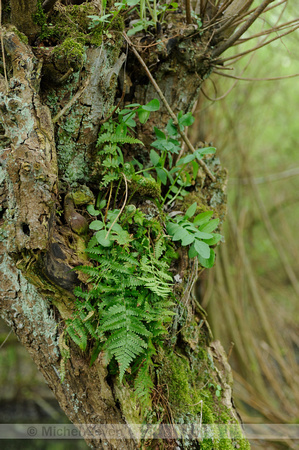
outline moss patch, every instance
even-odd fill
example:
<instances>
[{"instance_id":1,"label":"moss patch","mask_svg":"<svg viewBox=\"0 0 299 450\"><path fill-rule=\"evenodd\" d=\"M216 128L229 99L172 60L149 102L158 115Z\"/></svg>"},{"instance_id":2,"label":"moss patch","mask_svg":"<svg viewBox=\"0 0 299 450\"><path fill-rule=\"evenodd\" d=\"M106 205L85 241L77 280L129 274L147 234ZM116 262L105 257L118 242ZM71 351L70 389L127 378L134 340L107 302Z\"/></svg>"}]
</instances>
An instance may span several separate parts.
<instances>
[{"instance_id":1,"label":"moss patch","mask_svg":"<svg viewBox=\"0 0 299 450\"><path fill-rule=\"evenodd\" d=\"M83 44L79 42L72 38L66 38L61 45L55 47L54 52L56 65L63 67L58 67L62 72L67 71L70 66L76 73L82 68L84 60L85 53Z\"/></svg>"},{"instance_id":2,"label":"moss patch","mask_svg":"<svg viewBox=\"0 0 299 450\"><path fill-rule=\"evenodd\" d=\"M161 385L167 386L167 392L170 409L175 423L188 424L207 424L211 425L215 424L236 424L238 430L237 423L228 410L215 395L215 386L212 379L213 367L207 365L207 358L201 359L197 358L197 365L191 368L189 361L184 355L180 355L172 352L166 352L163 356L163 365L159 374L159 378ZM200 448L197 441L184 439L183 448L195 448L215 450L231 450L235 448L239 448L244 450L250 448L246 440L242 439L236 439L232 440L221 434L218 427L214 426L213 431L213 439L203 439L200 443ZM241 429L239 435L241 438Z\"/></svg>"}]
</instances>

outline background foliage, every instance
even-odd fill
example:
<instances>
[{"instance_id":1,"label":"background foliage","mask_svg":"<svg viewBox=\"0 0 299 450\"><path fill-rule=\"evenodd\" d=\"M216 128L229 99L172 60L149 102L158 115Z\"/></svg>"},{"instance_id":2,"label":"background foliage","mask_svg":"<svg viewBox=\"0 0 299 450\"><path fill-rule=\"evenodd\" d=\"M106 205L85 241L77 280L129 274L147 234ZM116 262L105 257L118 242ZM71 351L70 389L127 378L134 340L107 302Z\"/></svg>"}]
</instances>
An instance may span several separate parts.
<instances>
[{"instance_id":1,"label":"background foliage","mask_svg":"<svg viewBox=\"0 0 299 450\"><path fill-rule=\"evenodd\" d=\"M209 271L203 295L203 306L207 308L215 337L225 344L228 352L232 349L230 360L234 370L235 386L235 398L243 419L248 422L272 423L296 423L299 417L297 388L299 379L298 354L299 345L298 336L299 317L298 312L299 283L298 258L299 247L297 233L299 216L298 201L299 180L298 138L298 126L296 118L297 102L299 91L298 78L275 81L238 81L228 78L212 76L205 84L203 97L197 107L200 123L202 138L219 148L222 163L229 171L228 193L229 207L225 230L226 243L217 252L217 262L215 268ZM233 66L235 70L224 73L247 78L266 78L299 73L299 65L297 57L298 33L294 33L244 58ZM268 23L257 23L255 31L275 23L277 16L271 15ZM285 18L291 20L292 11L290 7ZM287 448L295 448L294 443L288 441Z\"/></svg>"}]
</instances>

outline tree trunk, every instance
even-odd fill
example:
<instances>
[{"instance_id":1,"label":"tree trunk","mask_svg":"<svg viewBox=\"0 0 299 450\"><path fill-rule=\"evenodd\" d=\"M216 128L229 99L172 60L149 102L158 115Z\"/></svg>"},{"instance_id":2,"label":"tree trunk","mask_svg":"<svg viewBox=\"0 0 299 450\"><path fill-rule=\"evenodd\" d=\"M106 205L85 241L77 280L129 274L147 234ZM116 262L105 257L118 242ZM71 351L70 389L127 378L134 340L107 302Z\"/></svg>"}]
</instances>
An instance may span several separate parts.
<instances>
[{"instance_id":1,"label":"tree trunk","mask_svg":"<svg viewBox=\"0 0 299 450\"><path fill-rule=\"evenodd\" d=\"M90 356L68 340L69 359L64 361L61 337L65 328L64 321L72 318L75 298L73 292L83 278L71 269L88 262L84 252L86 237L75 228L76 220L84 225L88 217L84 206L93 202L98 190L98 181L96 173L96 142L100 125L109 115L124 93L125 102L144 104L159 96L136 56L127 45L122 35L123 21L115 19L108 34L99 34L99 28L89 29L89 16L99 14L97 2L65 6L58 2L50 12L50 20L43 16L40 2L31 1L25 27L21 1L19 7L14 10L15 0L10 0L11 14L4 12L6 23L1 32L4 48L0 106L2 128L0 159L0 313L27 349L70 420L76 424L89 424L175 423L235 423L238 419L232 403L232 377L225 353L219 342L213 342L206 316L193 292L193 285L203 269L181 249L176 271L182 283L174 290L177 301L174 319L168 329L169 335L155 357L157 373L152 375L154 386L151 413L141 407L129 383L110 373L100 357L90 367ZM223 43L219 36L214 39L217 22L201 35L193 24L186 25L184 16L179 10L166 16L168 26L157 46L152 34L132 38L137 49L156 80L174 114L190 112L195 103L203 80L211 73L216 62L212 52ZM213 210L222 221L225 215L225 193L226 173L213 158L206 162L217 180L213 182L205 170L200 170L195 185L185 199L191 205L195 200L203 210ZM162 130L170 118L167 109L163 103L160 111L153 114L144 126L138 126L138 136L145 144L147 159L155 125ZM138 448L138 440L132 431L132 439L114 440L103 434L101 440L90 436L86 440L92 448ZM207 2L200 13L205 24L209 24L221 6L211 8L212 2ZM181 443L183 448L201 448L201 442ZM232 33L235 28L231 24L232 10L230 6L226 19ZM238 11L243 11L251 2L237 2ZM141 149L132 145L127 151L130 157ZM76 205L70 200L79 193L84 198ZM171 448L175 441L169 439L161 448ZM216 385L220 386L221 396L216 395ZM28 35L30 46L20 31ZM31 20L34 10L38 16ZM144 205L149 198L144 194Z\"/></svg>"}]
</instances>

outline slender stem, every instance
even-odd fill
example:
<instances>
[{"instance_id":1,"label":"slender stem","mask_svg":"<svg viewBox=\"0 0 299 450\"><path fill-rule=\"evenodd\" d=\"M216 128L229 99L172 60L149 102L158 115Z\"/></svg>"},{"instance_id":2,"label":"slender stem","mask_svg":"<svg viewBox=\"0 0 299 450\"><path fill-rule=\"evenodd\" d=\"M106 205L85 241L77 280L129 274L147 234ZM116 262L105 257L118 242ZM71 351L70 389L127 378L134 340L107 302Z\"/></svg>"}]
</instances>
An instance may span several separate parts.
<instances>
[{"instance_id":1,"label":"slender stem","mask_svg":"<svg viewBox=\"0 0 299 450\"><path fill-rule=\"evenodd\" d=\"M261 14L268 5L274 1L275 0L264 0L260 6L255 9L253 13L244 24L240 28L221 45L215 48L214 52L213 53L213 57L218 56L224 52L227 49L232 46L233 43L242 35L243 35L252 24Z\"/></svg>"},{"instance_id":2,"label":"slender stem","mask_svg":"<svg viewBox=\"0 0 299 450\"><path fill-rule=\"evenodd\" d=\"M155 169L155 166L152 166L152 167L145 169L140 170L137 172L134 173L137 175L139 174L142 173Z\"/></svg>"},{"instance_id":3,"label":"slender stem","mask_svg":"<svg viewBox=\"0 0 299 450\"><path fill-rule=\"evenodd\" d=\"M110 184L110 189L109 196L108 200L105 214L104 223L106 223L108 211L109 209L111 199L113 186L113 183Z\"/></svg>"},{"instance_id":4,"label":"slender stem","mask_svg":"<svg viewBox=\"0 0 299 450\"><path fill-rule=\"evenodd\" d=\"M167 193L166 194L162 203L162 207L163 206L171 190L176 183L178 179L179 178L181 173L185 168L188 164L187 162L186 164L182 166L182 167L178 173L177 177L175 179L171 185Z\"/></svg>"},{"instance_id":5,"label":"slender stem","mask_svg":"<svg viewBox=\"0 0 299 450\"><path fill-rule=\"evenodd\" d=\"M126 190L125 193L125 199L121 209L120 210L117 216L110 227L106 235L105 239L107 239L111 230L115 224L122 213L127 201L128 190L128 186L126 177L122 172L122 175L124 178Z\"/></svg>"}]
</instances>

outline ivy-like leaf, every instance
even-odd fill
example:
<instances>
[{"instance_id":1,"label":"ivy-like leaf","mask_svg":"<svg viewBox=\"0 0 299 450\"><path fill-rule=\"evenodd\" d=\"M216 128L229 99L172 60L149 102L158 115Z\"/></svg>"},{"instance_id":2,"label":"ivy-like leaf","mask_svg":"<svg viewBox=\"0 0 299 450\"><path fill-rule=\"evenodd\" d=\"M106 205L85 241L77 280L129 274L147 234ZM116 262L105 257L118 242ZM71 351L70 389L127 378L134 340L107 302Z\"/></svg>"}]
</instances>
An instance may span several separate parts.
<instances>
[{"instance_id":1,"label":"ivy-like leaf","mask_svg":"<svg viewBox=\"0 0 299 450\"><path fill-rule=\"evenodd\" d=\"M86 208L90 215L95 216L99 215L100 213L100 211L95 209L94 206L95 205L91 205L91 204L86 207L88 208Z\"/></svg>"},{"instance_id":2,"label":"ivy-like leaf","mask_svg":"<svg viewBox=\"0 0 299 450\"><path fill-rule=\"evenodd\" d=\"M103 229L104 225L103 221L95 220L89 224L89 228L92 230L94 230L98 231L102 229Z\"/></svg>"},{"instance_id":3,"label":"ivy-like leaf","mask_svg":"<svg viewBox=\"0 0 299 450\"><path fill-rule=\"evenodd\" d=\"M187 210L184 217L186 219L192 218L195 213L197 208L197 202L194 202Z\"/></svg>"},{"instance_id":4,"label":"ivy-like leaf","mask_svg":"<svg viewBox=\"0 0 299 450\"><path fill-rule=\"evenodd\" d=\"M153 165L153 166L157 166L160 160L160 156L159 155L156 151L152 149L150 152L150 159Z\"/></svg>"},{"instance_id":5,"label":"ivy-like leaf","mask_svg":"<svg viewBox=\"0 0 299 450\"><path fill-rule=\"evenodd\" d=\"M199 254L198 256L198 260L202 267L207 268L207 269L213 267L215 260L215 253L213 249L211 249L210 253L210 257L207 259L202 258Z\"/></svg>"},{"instance_id":6,"label":"ivy-like leaf","mask_svg":"<svg viewBox=\"0 0 299 450\"><path fill-rule=\"evenodd\" d=\"M109 240L109 235L106 239L107 231L108 230L100 230L102 231L98 231L95 236L98 242L98 243L104 247L110 247L112 244L113 242L110 238Z\"/></svg>"},{"instance_id":7,"label":"ivy-like leaf","mask_svg":"<svg viewBox=\"0 0 299 450\"><path fill-rule=\"evenodd\" d=\"M199 240L196 240L194 243L194 247L196 251L201 257L205 259L209 259L210 255L210 247L205 243Z\"/></svg>"},{"instance_id":8,"label":"ivy-like leaf","mask_svg":"<svg viewBox=\"0 0 299 450\"><path fill-rule=\"evenodd\" d=\"M143 110L152 112L160 109L160 103L158 99L154 99L150 101L150 102L143 106L142 107Z\"/></svg>"}]
</instances>

